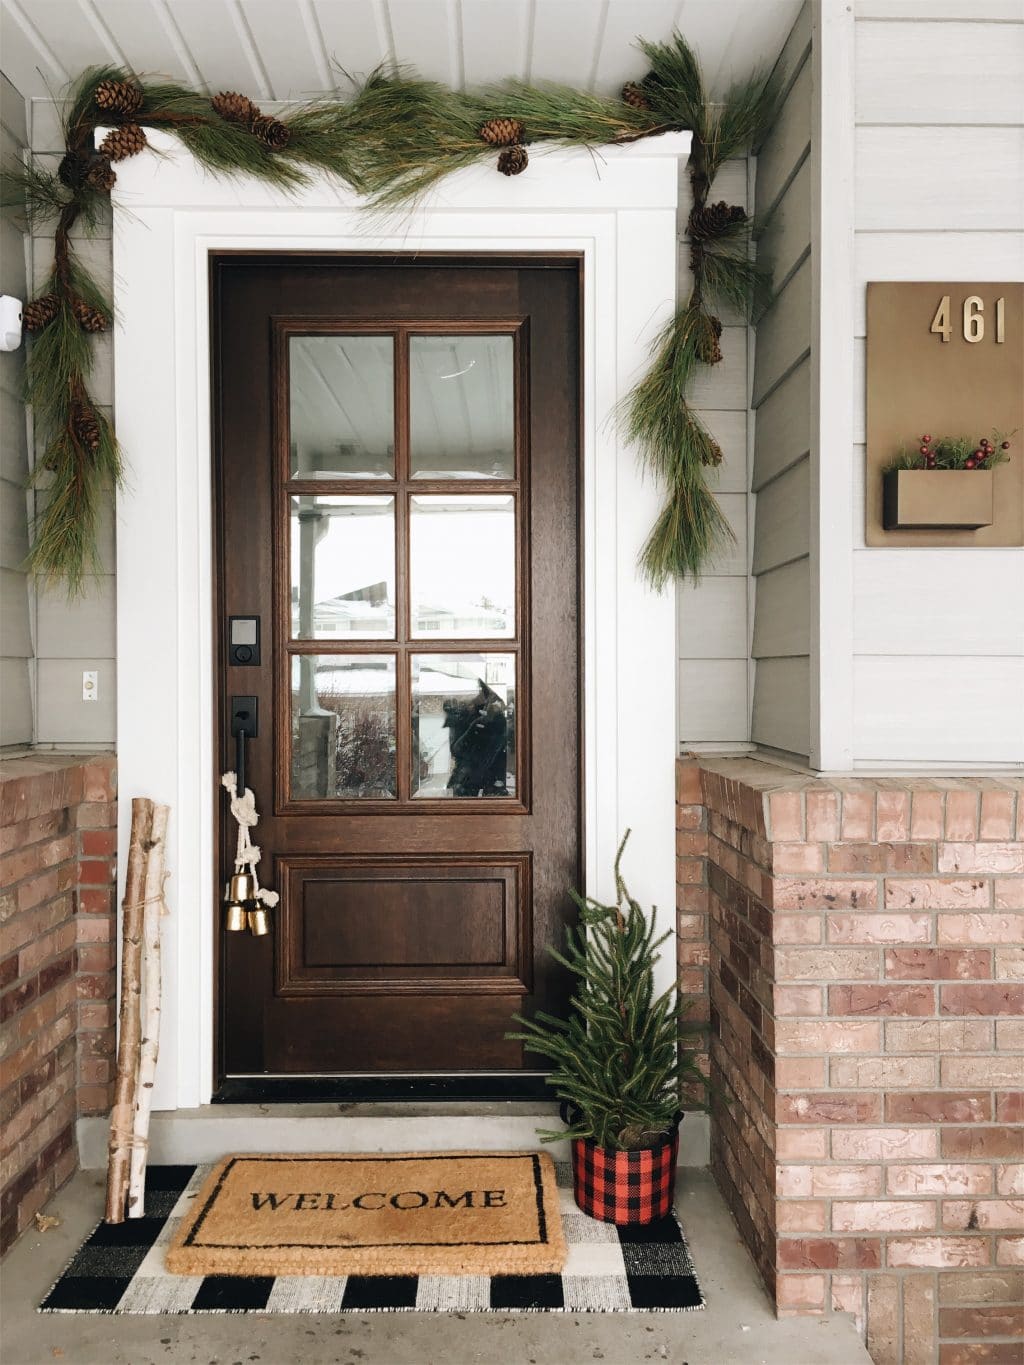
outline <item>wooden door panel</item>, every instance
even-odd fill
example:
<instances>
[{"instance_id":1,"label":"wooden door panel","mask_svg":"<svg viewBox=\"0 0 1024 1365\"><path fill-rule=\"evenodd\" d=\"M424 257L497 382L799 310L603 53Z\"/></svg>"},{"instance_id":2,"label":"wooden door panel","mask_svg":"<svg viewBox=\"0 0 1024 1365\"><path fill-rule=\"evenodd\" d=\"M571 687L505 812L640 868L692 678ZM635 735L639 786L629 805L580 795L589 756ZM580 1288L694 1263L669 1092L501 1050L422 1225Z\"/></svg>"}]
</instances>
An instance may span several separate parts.
<instances>
[{"instance_id":1,"label":"wooden door panel","mask_svg":"<svg viewBox=\"0 0 1024 1365\"><path fill-rule=\"evenodd\" d=\"M539 1066L504 1038L517 1011L565 1010L572 982L547 953L575 915L568 888L581 885L578 260L220 256L213 264L220 765L232 757L226 722L231 695L255 695L262 727L249 755L248 779L261 809L262 879L283 896L268 940L218 933L219 1005L218 1074L515 1071ZM377 444L367 457L374 477L361 483L338 468L361 468L346 427L343 458L324 449L310 465L294 453L289 368L292 336L310 348L352 335L391 340L358 353L393 357L393 455ZM461 338L505 337L479 354L513 357L514 457L465 459L435 439L429 476L417 477L409 410L414 341L420 366ZM499 507L513 509L515 602L511 617L477 588L480 619L513 621L512 629L475 639L444 600L445 585L490 581L488 559L457 561L459 521L452 521L452 568L427 598L413 598L411 518L457 512L460 498L480 515ZM388 498L395 537L392 584L375 569L336 597L316 596L315 541L300 542L302 525L349 537L369 494ZM261 621L261 666L230 665L224 636L228 615L256 615ZM393 592L392 625L367 638L350 622L385 603ZM419 374L419 387L457 382L469 369L440 364ZM230 866L235 829L219 806L222 871ZM473 409L463 395L467 425L482 412L478 387ZM476 535L480 554L498 553Z\"/></svg>"},{"instance_id":2,"label":"wooden door panel","mask_svg":"<svg viewBox=\"0 0 1024 1365\"><path fill-rule=\"evenodd\" d=\"M386 858L279 859L282 974L278 982L278 994L308 994L314 990L337 994L410 992L450 993L453 989L520 994L528 990L530 963L531 855L482 855L457 861L442 855L389 854Z\"/></svg>"}]
</instances>

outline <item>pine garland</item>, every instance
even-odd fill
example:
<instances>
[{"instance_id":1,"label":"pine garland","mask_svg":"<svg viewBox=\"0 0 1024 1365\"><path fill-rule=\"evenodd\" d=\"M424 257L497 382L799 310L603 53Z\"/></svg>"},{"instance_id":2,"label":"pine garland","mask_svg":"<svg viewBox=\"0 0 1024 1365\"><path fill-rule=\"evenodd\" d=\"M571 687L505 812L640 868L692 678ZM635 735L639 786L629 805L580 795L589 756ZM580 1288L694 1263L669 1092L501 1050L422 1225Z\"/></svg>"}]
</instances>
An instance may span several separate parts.
<instances>
[{"instance_id":1,"label":"pine garland","mask_svg":"<svg viewBox=\"0 0 1024 1365\"><path fill-rule=\"evenodd\" d=\"M626 143L667 131L692 129L693 210L689 221L693 290L658 343L653 366L624 404L625 427L647 465L667 484L668 501L641 555L641 569L659 589L673 576L699 577L717 543L730 534L705 478L705 469L720 462L721 451L686 402L686 387L697 363L718 363L721 323L709 309L725 305L752 314L767 298L767 281L748 257L749 219L743 210L723 204L707 206L708 192L722 161L745 150L766 130L776 107L775 85L760 72L735 86L720 105L709 101L697 59L678 33L667 44L640 43L652 71L613 100L553 83L537 87L516 81L465 94L403 72L374 71L348 102L316 101L279 121L238 92L219 92L212 100L177 83L142 82L118 68L91 68L72 86L64 125L65 154L55 175L31 165L4 174L3 202L22 205L32 221L55 220L55 260L44 290L25 310L26 325L36 333L27 364L27 395L44 442L35 477L50 488L35 525L30 563L36 574L77 591L96 562L96 521L103 491L122 482L123 459L110 423L88 395L92 334L112 324L113 306L77 260L71 239L72 228L95 229L117 177L116 164L144 149L146 128L171 130L202 165L218 175L256 178L284 190L300 187L314 172L327 172L385 211L412 202L451 172L489 157L506 176L528 171L528 145L545 142L588 147ZM98 126L113 128L98 150L94 145Z\"/></svg>"},{"instance_id":2,"label":"pine garland","mask_svg":"<svg viewBox=\"0 0 1024 1365\"><path fill-rule=\"evenodd\" d=\"M699 1095L708 1086L691 1049L679 1046L682 1031L674 986L655 996L654 970L661 946L673 936L671 930L656 938L655 912L648 916L629 893L620 869L629 833L627 829L615 861L616 902L611 906L573 893L579 912L579 924L567 930L566 951L550 949L552 956L577 978L571 1011L564 1020L540 1011L533 1019L515 1016L523 1031L509 1035L555 1064L546 1079L561 1099L567 1101L577 1117L567 1131L541 1133L546 1140L567 1137L592 1139L601 1146L627 1150L643 1147L671 1129L684 1087Z\"/></svg>"}]
</instances>

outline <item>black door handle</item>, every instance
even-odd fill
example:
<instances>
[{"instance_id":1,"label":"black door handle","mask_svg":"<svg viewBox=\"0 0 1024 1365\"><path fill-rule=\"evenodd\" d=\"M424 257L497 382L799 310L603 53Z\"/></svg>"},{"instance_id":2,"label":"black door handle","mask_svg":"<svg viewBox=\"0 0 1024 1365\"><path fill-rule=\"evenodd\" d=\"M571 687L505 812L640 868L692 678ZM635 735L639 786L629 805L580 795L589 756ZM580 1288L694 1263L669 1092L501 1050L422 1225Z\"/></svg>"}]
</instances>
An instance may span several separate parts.
<instances>
[{"instance_id":1,"label":"black door handle","mask_svg":"<svg viewBox=\"0 0 1024 1365\"><path fill-rule=\"evenodd\" d=\"M246 788L246 740L256 739L258 732L258 700L256 696L231 696L230 723L230 732L235 741L236 792L238 796L243 796Z\"/></svg>"}]
</instances>

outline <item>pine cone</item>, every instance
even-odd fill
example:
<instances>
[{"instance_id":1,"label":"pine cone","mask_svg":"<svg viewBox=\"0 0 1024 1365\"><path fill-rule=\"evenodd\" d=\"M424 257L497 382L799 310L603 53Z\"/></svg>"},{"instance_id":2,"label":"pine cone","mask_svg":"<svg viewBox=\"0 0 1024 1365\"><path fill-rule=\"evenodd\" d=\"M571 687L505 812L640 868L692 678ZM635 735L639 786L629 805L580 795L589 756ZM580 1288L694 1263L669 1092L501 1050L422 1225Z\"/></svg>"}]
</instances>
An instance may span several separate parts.
<instances>
[{"instance_id":1,"label":"pine cone","mask_svg":"<svg viewBox=\"0 0 1024 1365\"><path fill-rule=\"evenodd\" d=\"M710 335L705 331L701 335L697 345L698 358L704 363L712 365L722 362L723 354L719 342L722 332L722 322L716 317L710 317Z\"/></svg>"},{"instance_id":2,"label":"pine cone","mask_svg":"<svg viewBox=\"0 0 1024 1365\"><path fill-rule=\"evenodd\" d=\"M108 323L108 319L102 311L89 304L84 300L76 297L72 302L72 311L81 328L89 334L106 330Z\"/></svg>"},{"instance_id":3,"label":"pine cone","mask_svg":"<svg viewBox=\"0 0 1024 1365\"><path fill-rule=\"evenodd\" d=\"M23 309L22 319L25 329L33 332L42 330L56 317L60 307L59 301L53 294L47 294L29 302Z\"/></svg>"},{"instance_id":4,"label":"pine cone","mask_svg":"<svg viewBox=\"0 0 1024 1365\"><path fill-rule=\"evenodd\" d=\"M90 451L95 452L99 447L101 439L101 430L99 420L90 402L80 399L72 406L71 421L72 429L75 437L80 444Z\"/></svg>"},{"instance_id":5,"label":"pine cone","mask_svg":"<svg viewBox=\"0 0 1024 1365\"><path fill-rule=\"evenodd\" d=\"M649 110L652 105L642 85L636 82L627 82L621 89L621 98L625 103L638 110Z\"/></svg>"},{"instance_id":6,"label":"pine cone","mask_svg":"<svg viewBox=\"0 0 1024 1365\"><path fill-rule=\"evenodd\" d=\"M85 182L94 154L90 151L82 152L68 151L59 164L57 174L62 184L71 189L77 189Z\"/></svg>"},{"instance_id":7,"label":"pine cone","mask_svg":"<svg viewBox=\"0 0 1024 1365\"><path fill-rule=\"evenodd\" d=\"M133 82L114 80L103 80L96 88L94 95L95 104L101 110L129 116L135 114L142 105L144 97L143 90Z\"/></svg>"},{"instance_id":8,"label":"pine cone","mask_svg":"<svg viewBox=\"0 0 1024 1365\"><path fill-rule=\"evenodd\" d=\"M236 92L221 92L210 100L214 110L223 120L250 125L261 115L258 106L245 96Z\"/></svg>"},{"instance_id":9,"label":"pine cone","mask_svg":"<svg viewBox=\"0 0 1024 1365\"><path fill-rule=\"evenodd\" d=\"M85 184L96 190L109 193L116 182L116 174L112 168L108 159L103 155L95 155L91 160L85 176Z\"/></svg>"},{"instance_id":10,"label":"pine cone","mask_svg":"<svg viewBox=\"0 0 1024 1365\"><path fill-rule=\"evenodd\" d=\"M506 176L518 175L525 170L528 164L528 155L526 147L518 143L507 147L500 153L497 163L497 169Z\"/></svg>"},{"instance_id":11,"label":"pine cone","mask_svg":"<svg viewBox=\"0 0 1024 1365\"><path fill-rule=\"evenodd\" d=\"M281 150L287 145L290 135L290 130L285 124L271 116L260 115L254 118L251 124L251 130L253 134L272 150Z\"/></svg>"},{"instance_id":12,"label":"pine cone","mask_svg":"<svg viewBox=\"0 0 1024 1365\"><path fill-rule=\"evenodd\" d=\"M706 456L702 462L706 465L717 467L722 463L723 457L723 452L721 447L716 441L711 441L710 446Z\"/></svg>"},{"instance_id":13,"label":"pine cone","mask_svg":"<svg viewBox=\"0 0 1024 1365\"><path fill-rule=\"evenodd\" d=\"M741 206L735 205L730 206L724 200L713 204L693 209L688 219L688 232L691 240L702 241L718 235L734 223L742 221L746 218L746 212Z\"/></svg>"},{"instance_id":14,"label":"pine cone","mask_svg":"<svg viewBox=\"0 0 1024 1365\"><path fill-rule=\"evenodd\" d=\"M521 120L505 117L497 117L489 120L482 125L479 130L479 135L483 141L493 146L511 146L522 142L525 130Z\"/></svg>"},{"instance_id":15,"label":"pine cone","mask_svg":"<svg viewBox=\"0 0 1024 1365\"><path fill-rule=\"evenodd\" d=\"M123 160L140 152L148 145L144 131L138 124L126 123L112 129L103 140L98 150L112 162Z\"/></svg>"}]
</instances>

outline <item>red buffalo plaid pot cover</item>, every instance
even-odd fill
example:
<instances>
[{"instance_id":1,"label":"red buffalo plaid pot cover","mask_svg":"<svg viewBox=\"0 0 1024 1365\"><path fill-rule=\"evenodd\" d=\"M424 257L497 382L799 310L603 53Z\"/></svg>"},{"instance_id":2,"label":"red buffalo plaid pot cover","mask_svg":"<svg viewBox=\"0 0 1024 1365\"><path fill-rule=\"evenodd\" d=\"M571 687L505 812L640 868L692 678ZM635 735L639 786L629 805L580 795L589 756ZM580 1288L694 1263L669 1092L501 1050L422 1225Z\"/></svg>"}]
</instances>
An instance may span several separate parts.
<instances>
[{"instance_id":1,"label":"red buffalo plaid pot cover","mask_svg":"<svg viewBox=\"0 0 1024 1365\"><path fill-rule=\"evenodd\" d=\"M571 1144L574 1197L579 1207L590 1216L601 1221L619 1224L646 1224L667 1216L672 1208L679 1140L678 1125L681 1114L669 1133L654 1147L627 1151L598 1146L590 1139L574 1139Z\"/></svg>"}]
</instances>

